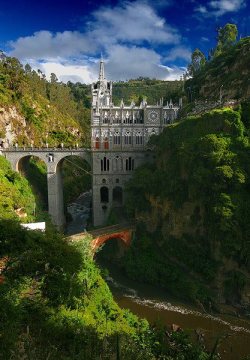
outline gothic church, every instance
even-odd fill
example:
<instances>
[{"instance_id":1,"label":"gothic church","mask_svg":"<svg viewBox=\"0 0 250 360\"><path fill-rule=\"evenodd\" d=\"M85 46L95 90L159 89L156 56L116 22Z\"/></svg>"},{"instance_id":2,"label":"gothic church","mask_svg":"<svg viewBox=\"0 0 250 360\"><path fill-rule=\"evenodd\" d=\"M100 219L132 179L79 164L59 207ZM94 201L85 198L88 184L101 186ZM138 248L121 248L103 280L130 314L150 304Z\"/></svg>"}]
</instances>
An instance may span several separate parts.
<instances>
[{"instance_id":1,"label":"gothic church","mask_svg":"<svg viewBox=\"0 0 250 360\"><path fill-rule=\"evenodd\" d=\"M134 169L140 165L148 161L147 143L151 135L160 133L164 127L174 122L178 116L178 112L181 106L181 99L178 106L174 105L171 100L165 107L163 103L162 99L159 105L148 105L145 100L141 102L140 106L136 106L133 102L127 106L121 101L120 106L114 106L112 102L112 82L105 79L104 68L104 63L101 59L100 66L99 77L98 81L92 84L92 108L91 117L92 165L93 217L93 222L95 226L104 225L110 212L111 208L121 207L124 202L124 188L125 184L131 177Z\"/></svg>"}]
</instances>

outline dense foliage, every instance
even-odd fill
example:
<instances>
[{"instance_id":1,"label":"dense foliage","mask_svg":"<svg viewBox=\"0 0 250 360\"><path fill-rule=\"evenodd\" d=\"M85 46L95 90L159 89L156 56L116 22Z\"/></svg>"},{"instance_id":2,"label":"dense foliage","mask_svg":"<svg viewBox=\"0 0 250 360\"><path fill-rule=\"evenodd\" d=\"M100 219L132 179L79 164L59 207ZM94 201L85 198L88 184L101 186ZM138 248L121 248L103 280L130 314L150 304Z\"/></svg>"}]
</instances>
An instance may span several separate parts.
<instances>
[{"instance_id":1,"label":"dense foliage","mask_svg":"<svg viewBox=\"0 0 250 360\"><path fill-rule=\"evenodd\" d=\"M30 146L32 142L34 146L45 146L46 142L50 146L57 146L62 143L69 146L82 145L88 145L89 135L90 115L90 111L84 107L82 101L76 99L69 86L58 81L55 74L51 74L51 81L47 81L44 74L39 70L37 72L31 69L29 65L24 66L15 58L7 57L2 53L0 59L0 97L1 113L11 107L15 107L20 115L25 118L26 126L16 133L16 141L19 146L25 145ZM1 137L5 137L5 124L0 122L0 129ZM15 132L17 130L14 125L19 126L21 124L13 124Z\"/></svg>"},{"instance_id":2,"label":"dense foliage","mask_svg":"<svg viewBox=\"0 0 250 360\"><path fill-rule=\"evenodd\" d=\"M0 284L1 291L0 302L0 339L0 359L24 358L40 360L51 359L74 359L91 360L97 359L152 360L156 359L177 360L207 360L212 358L198 346L192 346L187 336L183 333L170 333L166 336L165 329L160 329L153 331L145 320L140 320L128 311L120 309L113 300L112 296L92 258L90 243L91 239L86 238L73 244L66 243L55 231L47 230L46 234L21 229L17 223L0 220L0 254L2 274Z\"/></svg>"},{"instance_id":3,"label":"dense foliage","mask_svg":"<svg viewBox=\"0 0 250 360\"><path fill-rule=\"evenodd\" d=\"M210 61L207 61L203 66L199 66L198 71L195 72L194 77L186 81L185 86L186 91L190 98L191 93L192 100L199 99L205 99L209 101L219 100L221 94L222 101L226 101L232 99L241 100L250 98L249 75L250 47L250 37L243 38L235 44L235 37L229 39L222 34L222 38L219 42L215 51L217 55L211 57ZM191 68L195 65L194 64L190 64Z\"/></svg>"},{"instance_id":4,"label":"dense foliage","mask_svg":"<svg viewBox=\"0 0 250 360\"><path fill-rule=\"evenodd\" d=\"M90 166L87 162L76 156L72 156L65 159L63 163L62 170L63 182L64 200L65 204L68 204L74 200L82 193L90 190L91 186L91 170Z\"/></svg>"},{"instance_id":5,"label":"dense foliage","mask_svg":"<svg viewBox=\"0 0 250 360\"><path fill-rule=\"evenodd\" d=\"M247 281L250 270L249 224L250 208L250 176L249 157L250 151L248 130L244 125L248 126L250 115L246 110L248 106L244 104L244 111L240 108L236 111L230 109L216 110L197 117L191 117L166 129L159 137L154 137L151 142L155 152L156 161L139 168L128 185L128 198L127 205L129 212L146 225L139 231L138 240L127 255L126 268L130 276L138 276L141 280L159 284L175 294L211 306L211 302L224 298L231 303L245 302L244 289L249 285Z\"/></svg>"},{"instance_id":6,"label":"dense foliage","mask_svg":"<svg viewBox=\"0 0 250 360\"><path fill-rule=\"evenodd\" d=\"M183 81L165 81L153 79L145 78L138 78L140 79L130 80L126 82L117 82L113 84L113 100L115 105L119 105L122 98L127 105L133 100L136 104L136 105L140 105L140 102L145 98L148 104L155 104L159 102L162 97L164 101L164 104L172 98L174 102L178 103L179 98L183 95Z\"/></svg>"},{"instance_id":7,"label":"dense foliage","mask_svg":"<svg viewBox=\"0 0 250 360\"><path fill-rule=\"evenodd\" d=\"M30 221L34 219L34 210L35 198L33 194L30 186L27 180L16 172L11 169L10 165L3 156L0 156L0 219L17 219L21 217L23 222Z\"/></svg>"}]
</instances>

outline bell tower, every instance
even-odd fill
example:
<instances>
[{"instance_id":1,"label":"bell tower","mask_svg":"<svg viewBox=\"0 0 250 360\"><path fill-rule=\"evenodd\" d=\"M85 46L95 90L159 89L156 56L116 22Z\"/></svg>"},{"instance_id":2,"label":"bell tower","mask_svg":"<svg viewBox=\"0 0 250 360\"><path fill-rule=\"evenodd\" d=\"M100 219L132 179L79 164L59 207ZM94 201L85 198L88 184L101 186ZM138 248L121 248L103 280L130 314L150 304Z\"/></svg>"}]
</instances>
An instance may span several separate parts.
<instances>
[{"instance_id":1,"label":"bell tower","mask_svg":"<svg viewBox=\"0 0 250 360\"><path fill-rule=\"evenodd\" d=\"M104 66L104 62L102 58L101 58L100 62L99 75L98 81L92 84L92 108L96 114L99 114L100 108L105 107L109 107L112 103L112 82L106 80L105 75Z\"/></svg>"}]
</instances>

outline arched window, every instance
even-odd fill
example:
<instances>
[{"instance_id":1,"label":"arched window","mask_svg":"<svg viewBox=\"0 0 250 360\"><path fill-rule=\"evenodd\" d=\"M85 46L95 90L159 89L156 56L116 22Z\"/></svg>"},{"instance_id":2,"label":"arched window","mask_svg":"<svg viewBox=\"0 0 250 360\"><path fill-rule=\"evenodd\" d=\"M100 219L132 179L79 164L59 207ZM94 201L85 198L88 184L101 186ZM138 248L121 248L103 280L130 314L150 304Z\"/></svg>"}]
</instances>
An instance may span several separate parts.
<instances>
[{"instance_id":1,"label":"arched window","mask_svg":"<svg viewBox=\"0 0 250 360\"><path fill-rule=\"evenodd\" d=\"M103 123L105 124L109 123L109 120L107 112L106 111L104 112Z\"/></svg>"},{"instance_id":2,"label":"arched window","mask_svg":"<svg viewBox=\"0 0 250 360\"><path fill-rule=\"evenodd\" d=\"M121 141L120 133L119 132L115 132L114 135L114 145L120 145Z\"/></svg>"},{"instance_id":3,"label":"arched window","mask_svg":"<svg viewBox=\"0 0 250 360\"><path fill-rule=\"evenodd\" d=\"M136 145L142 145L143 143L143 139L142 134L140 131L136 133Z\"/></svg>"},{"instance_id":4,"label":"arched window","mask_svg":"<svg viewBox=\"0 0 250 360\"><path fill-rule=\"evenodd\" d=\"M120 186L116 186L113 190L113 205L116 206L122 206L123 200L123 191L121 187Z\"/></svg>"},{"instance_id":5,"label":"arched window","mask_svg":"<svg viewBox=\"0 0 250 360\"><path fill-rule=\"evenodd\" d=\"M105 150L109 149L109 141L107 137L105 137L104 140L104 149L107 149Z\"/></svg>"},{"instance_id":6,"label":"arched window","mask_svg":"<svg viewBox=\"0 0 250 360\"><path fill-rule=\"evenodd\" d=\"M126 171L130 171L134 170L134 159L131 158L133 157L130 157L126 159Z\"/></svg>"},{"instance_id":7,"label":"arched window","mask_svg":"<svg viewBox=\"0 0 250 360\"><path fill-rule=\"evenodd\" d=\"M120 116L117 110L115 113L114 123L117 124L121 122Z\"/></svg>"},{"instance_id":8,"label":"arched window","mask_svg":"<svg viewBox=\"0 0 250 360\"><path fill-rule=\"evenodd\" d=\"M95 146L94 144L95 149L99 149L100 147L100 140L98 136L96 136L95 141Z\"/></svg>"},{"instance_id":9,"label":"arched window","mask_svg":"<svg viewBox=\"0 0 250 360\"><path fill-rule=\"evenodd\" d=\"M124 139L124 144L127 145L131 145L132 143L132 139L131 134L128 130L125 134Z\"/></svg>"},{"instance_id":10,"label":"arched window","mask_svg":"<svg viewBox=\"0 0 250 360\"><path fill-rule=\"evenodd\" d=\"M126 112L125 123L127 123L128 124L130 119L128 111Z\"/></svg>"},{"instance_id":11,"label":"arched window","mask_svg":"<svg viewBox=\"0 0 250 360\"><path fill-rule=\"evenodd\" d=\"M109 169L109 159L105 157L102 159L101 160L101 171L107 171L108 173Z\"/></svg>"},{"instance_id":12,"label":"arched window","mask_svg":"<svg viewBox=\"0 0 250 360\"><path fill-rule=\"evenodd\" d=\"M109 201L109 189L106 187L104 186L100 188L100 198L102 203L108 203Z\"/></svg>"},{"instance_id":13,"label":"arched window","mask_svg":"<svg viewBox=\"0 0 250 360\"><path fill-rule=\"evenodd\" d=\"M113 171L121 171L122 169L122 161L121 157L117 156L113 159Z\"/></svg>"}]
</instances>

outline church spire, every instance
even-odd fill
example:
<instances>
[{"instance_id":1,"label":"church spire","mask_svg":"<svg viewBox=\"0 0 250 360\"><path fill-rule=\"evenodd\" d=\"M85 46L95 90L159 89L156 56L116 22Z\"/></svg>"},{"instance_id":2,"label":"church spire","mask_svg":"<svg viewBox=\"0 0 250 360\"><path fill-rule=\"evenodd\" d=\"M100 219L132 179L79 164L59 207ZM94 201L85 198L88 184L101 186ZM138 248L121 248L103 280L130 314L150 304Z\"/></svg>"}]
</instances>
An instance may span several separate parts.
<instances>
[{"instance_id":1,"label":"church spire","mask_svg":"<svg viewBox=\"0 0 250 360\"><path fill-rule=\"evenodd\" d=\"M99 77L99 81L103 81L105 79L104 70L104 62L102 57L101 55L100 66Z\"/></svg>"}]
</instances>

